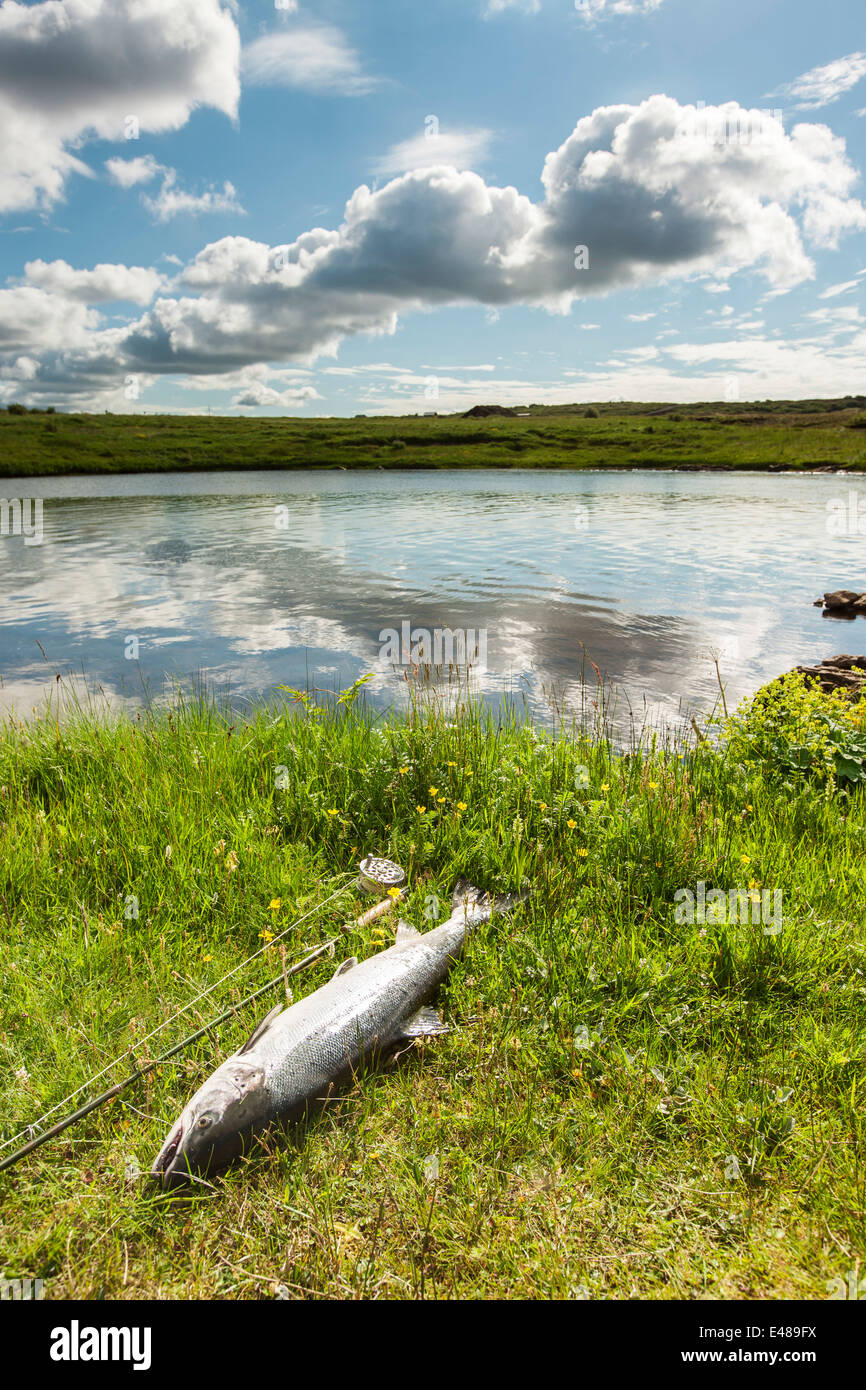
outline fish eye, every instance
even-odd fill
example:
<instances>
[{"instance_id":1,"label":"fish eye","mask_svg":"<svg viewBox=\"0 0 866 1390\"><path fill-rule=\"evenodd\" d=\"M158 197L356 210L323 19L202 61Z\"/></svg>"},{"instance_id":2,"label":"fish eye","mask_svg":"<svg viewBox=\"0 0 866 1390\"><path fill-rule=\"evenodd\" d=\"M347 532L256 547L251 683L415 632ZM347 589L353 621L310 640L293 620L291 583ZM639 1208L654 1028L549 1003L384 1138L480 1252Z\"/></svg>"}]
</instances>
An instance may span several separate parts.
<instances>
[{"instance_id":1,"label":"fish eye","mask_svg":"<svg viewBox=\"0 0 866 1390\"><path fill-rule=\"evenodd\" d=\"M197 1120L197 1127L202 1130L210 1127L213 1122L213 1115L205 1113Z\"/></svg>"}]
</instances>

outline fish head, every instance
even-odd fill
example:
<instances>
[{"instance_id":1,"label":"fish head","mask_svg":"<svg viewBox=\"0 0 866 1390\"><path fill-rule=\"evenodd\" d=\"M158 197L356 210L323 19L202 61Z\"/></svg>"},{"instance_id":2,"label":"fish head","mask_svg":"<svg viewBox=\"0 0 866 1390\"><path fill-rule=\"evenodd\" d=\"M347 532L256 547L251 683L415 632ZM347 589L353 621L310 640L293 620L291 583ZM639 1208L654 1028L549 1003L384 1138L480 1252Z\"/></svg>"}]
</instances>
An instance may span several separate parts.
<instances>
[{"instance_id":1,"label":"fish head","mask_svg":"<svg viewBox=\"0 0 866 1390\"><path fill-rule=\"evenodd\" d=\"M265 1125L270 1117L264 1072L261 1067L233 1057L216 1070L193 1096L170 1131L151 1168L151 1175L161 1180L164 1187L189 1181L192 1175L206 1173L223 1167L241 1154L251 1133Z\"/></svg>"}]
</instances>

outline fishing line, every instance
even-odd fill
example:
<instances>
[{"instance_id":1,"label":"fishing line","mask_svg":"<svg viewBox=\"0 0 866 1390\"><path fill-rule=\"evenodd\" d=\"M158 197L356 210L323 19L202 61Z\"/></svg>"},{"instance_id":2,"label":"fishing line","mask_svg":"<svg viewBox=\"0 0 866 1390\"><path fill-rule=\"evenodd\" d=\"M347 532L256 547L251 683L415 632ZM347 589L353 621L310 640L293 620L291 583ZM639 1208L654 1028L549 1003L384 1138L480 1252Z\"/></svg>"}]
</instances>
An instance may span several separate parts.
<instances>
[{"instance_id":1,"label":"fishing line","mask_svg":"<svg viewBox=\"0 0 866 1390\"><path fill-rule=\"evenodd\" d=\"M223 983L260 956L311 916L320 911L332 901L349 890L354 885L348 884L338 890L272 939L256 952L230 971L214 984L203 991L136 1043L66 1097L46 1111L40 1118L17 1134L0 1143L0 1151L19 1141L53 1114L109 1072L133 1052L133 1047L141 1047L197 1003L215 990ZM92 1105L75 1112L77 1116L87 1114ZM7 1165L0 1162L0 1171ZM54 1130L48 1132L49 1136Z\"/></svg>"}]
</instances>

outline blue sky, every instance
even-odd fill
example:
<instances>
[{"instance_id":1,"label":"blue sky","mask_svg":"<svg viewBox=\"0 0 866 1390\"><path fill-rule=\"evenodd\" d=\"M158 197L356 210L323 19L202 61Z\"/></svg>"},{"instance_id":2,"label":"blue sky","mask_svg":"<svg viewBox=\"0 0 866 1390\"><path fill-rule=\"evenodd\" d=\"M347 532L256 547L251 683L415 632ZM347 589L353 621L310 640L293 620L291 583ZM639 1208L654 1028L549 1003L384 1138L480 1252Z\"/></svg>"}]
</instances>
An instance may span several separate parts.
<instances>
[{"instance_id":1,"label":"blue sky","mask_svg":"<svg viewBox=\"0 0 866 1390\"><path fill-rule=\"evenodd\" d=\"M866 330L860 309L866 273L862 169L866 158L866 47L860 0L582 0L327 0L229 5L219 0L4 0L0 11L0 398L74 409L218 411L299 415L462 410L476 402L751 399L842 395L866 391Z\"/></svg>"}]
</instances>

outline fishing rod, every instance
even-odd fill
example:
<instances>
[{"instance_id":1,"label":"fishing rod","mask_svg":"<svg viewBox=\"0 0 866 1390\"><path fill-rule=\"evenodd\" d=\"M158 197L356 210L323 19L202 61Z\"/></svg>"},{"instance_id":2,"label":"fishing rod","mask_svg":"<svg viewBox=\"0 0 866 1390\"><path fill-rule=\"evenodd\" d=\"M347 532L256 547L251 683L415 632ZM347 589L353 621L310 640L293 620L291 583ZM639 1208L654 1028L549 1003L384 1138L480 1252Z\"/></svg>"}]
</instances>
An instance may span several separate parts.
<instances>
[{"instance_id":1,"label":"fishing rod","mask_svg":"<svg viewBox=\"0 0 866 1390\"><path fill-rule=\"evenodd\" d=\"M255 960L309 918L321 910L337 897L348 891L350 885L345 885L286 928L252 955L228 972L212 985L202 991L180 1009L153 1029L136 1045L140 1047L163 1030L202 999L213 992L223 983ZM129 1047L121 1056L113 1061L42 1115L34 1124L40 1124L52 1114L104 1076L126 1056L133 1051ZM0 1152L24 1136L33 1126L29 1126L24 1130L0 1143Z\"/></svg>"},{"instance_id":2,"label":"fishing rod","mask_svg":"<svg viewBox=\"0 0 866 1390\"><path fill-rule=\"evenodd\" d=\"M334 937L278 976L185 1038L161 1055L138 1066L125 1078L16 1150L0 1162L0 1173L6 1170L84 1117L114 1099L130 1086L226 1020L282 982L303 970L328 953L332 954L339 937ZM388 892L376 906L348 926L364 927L393 909L406 894L406 874L397 864L371 855L361 861L361 875L357 885L363 892L383 895ZM141 1040L140 1046L224 982L258 957L310 916L347 891L351 885L345 885L216 982L193 999ZM35 1124L41 1123L68 1101L106 1074L121 1057L46 1112ZM33 1130L34 1124L0 1145L1 1150Z\"/></svg>"},{"instance_id":3,"label":"fishing rod","mask_svg":"<svg viewBox=\"0 0 866 1390\"><path fill-rule=\"evenodd\" d=\"M54 1125L42 1134L34 1138L0 1162L0 1172L13 1166L26 1156L95 1110L118 1096L131 1085L199 1039L211 1030L288 978L300 972L331 951L339 938L334 938L248 996L238 1004L231 1007L158 1057L148 1060L115 1085Z\"/></svg>"}]
</instances>

